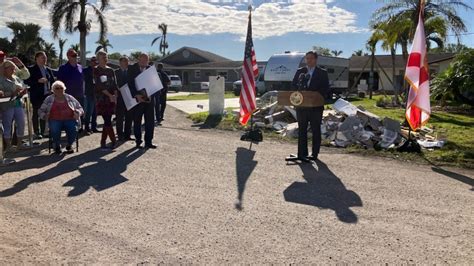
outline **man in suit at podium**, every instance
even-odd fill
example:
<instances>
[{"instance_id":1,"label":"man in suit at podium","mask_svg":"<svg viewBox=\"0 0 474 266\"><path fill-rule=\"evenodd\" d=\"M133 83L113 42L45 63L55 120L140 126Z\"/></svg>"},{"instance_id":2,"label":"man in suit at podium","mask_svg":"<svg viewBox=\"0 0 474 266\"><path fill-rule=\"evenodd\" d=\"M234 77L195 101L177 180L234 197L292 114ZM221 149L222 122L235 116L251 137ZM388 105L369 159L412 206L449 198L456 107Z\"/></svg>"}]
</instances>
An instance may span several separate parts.
<instances>
[{"instance_id":1,"label":"man in suit at podium","mask_svg":"<svg viewBox=\"0 0 474 266\"><path fill-rule=\"evenodd\" d=\"M296 107L299 132L298 137L298 159L304 162L308 162L311 160L317 160L320 149L321 139L321 124L324 106L318 107ZM317 66L318 54L314 51L310 51L306 53L305 58L306 66L297 70L292 83L292 89L304 91L317 91L326 99L329 95L329 81L327 71ZM308 139L307 135L308 129L308 124L311 124L312 134L312 155L308 156Z\"/></svg>"}]
</instances>

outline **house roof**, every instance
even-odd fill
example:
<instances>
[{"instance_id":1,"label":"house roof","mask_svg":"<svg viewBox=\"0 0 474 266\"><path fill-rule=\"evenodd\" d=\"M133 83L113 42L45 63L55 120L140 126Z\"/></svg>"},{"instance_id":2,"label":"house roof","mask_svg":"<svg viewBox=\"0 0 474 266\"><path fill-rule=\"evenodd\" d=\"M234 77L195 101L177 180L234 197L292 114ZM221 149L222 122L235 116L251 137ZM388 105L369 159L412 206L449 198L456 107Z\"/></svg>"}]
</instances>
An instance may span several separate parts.
<instances>
[{"instance_id":1,"label":"house roof","mask_svg":"<svg viewBox=\"0 0 474 266\"><path fill-rule=\"evenodd\" d=\"M366 56L351 56L349 64L351 69L362 69L365 64L369 61L371 56L370 55ZM436 54L428 54L428 63L430 64L452 59L456 55L453 53L438 53ZM376 59L380 64L384 68L392 68L392 59L391 55L375 55ZM404 68L406 65L406 61L402 55L396 55L395 60L395 66L398 68ZM370 68L370 63L367 63L366 69Z\"/></svg>"},{"instance_id":2,"label":"house roof","mask_svg":"<svg viewBox=\"0 0 474 266\"><path fill-rule=\"evenodd\" d=\"M194 64L179 66L175 66L167 64L164 63L164 69L240 69L242 66L243 62L241 61L234 61L229 60L229 61L212 62L204 63ZM267 61L260 61L259 60L258 65L265 65Z\"/></svg>"},{"instance_id":3,"label":"house roof","mask_svg":"<svg viewBox=\"0 0 474 266\"><path fill-rule=\"evenodd\" d=\"M211 62L232 61L229 59L213 53L196 48L184 46L163 58L159 61L167 62L167 58L170 58L175 55L181 53L185 50L187 50L191 53L193 53L201 57L207 61Z\"/></svg>"}]
</instances>

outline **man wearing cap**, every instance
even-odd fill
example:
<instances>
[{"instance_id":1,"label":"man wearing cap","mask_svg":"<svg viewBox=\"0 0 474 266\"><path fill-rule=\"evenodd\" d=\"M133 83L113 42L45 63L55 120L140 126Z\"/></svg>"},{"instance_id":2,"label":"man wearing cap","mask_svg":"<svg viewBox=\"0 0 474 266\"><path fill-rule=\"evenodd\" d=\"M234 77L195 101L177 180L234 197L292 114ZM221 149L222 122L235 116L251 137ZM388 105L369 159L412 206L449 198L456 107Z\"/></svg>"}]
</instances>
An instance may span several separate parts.
<instances>
[{"instance_id":1,"label":"man wearing cap","mask_svg":"<svg viewBox=\"0 0 474 266\"><path fill-rule=\"evenodd\" d=\"M68 94L72 95L74 98L78 100L82 107L84 107L84 91L83 70L82 66L78 62L78 53L73 49L68 49L67 54L68 61L58 69L57 79L63 82L67 88ZM82 123L83 125L83 119L81 116ZM82 132L82 128L78 131Z\"/></svg>"},{"instance_id":2,"label":"man wearing cap","mask_svg":"<svg viewBox=\"0 0 474 266\"><path fill-rule=\"evenodd\" d=\"M45 120L39 119L38 111L42 104L44 100L51 92L51 86L55 79L52 71L47 65L47 57L44 51L40 51L35 53L35 60L36 64L33 65L28 68L31 76L24 82L30 86L29 92L32 105L33 109L32 116L33 128L37 139L41 139L43 137L45 130Z\"/></svg>"},{"instance_id":3,"label":"man wearing cap","mask_svg":"<svg viewBox=\"0 0 474 266\"><path fill-rule=\"evenodd\" d=\"M29 70L28 70L20 59L16 57L13 57L8 60L11 60L15 65L15 75L21 79L24 80L28 79L30 76ZM0 64L3 63L7 55L2 51L0 49Z\"/></svg>"},{"instance_id":4,"label":"man wearing cap","mask_svg":"<svg viewBox=\"0 0 474 266\"><path fill-rule=\"evenodd\" d=\"M95 56L93 56L90 61L89 67L85 68L83 72L85 85L85 114L84 123L86 134L96 133L100 131L97 130L97 123L95 87L94 72L97 65L97 60Z\"/></svg>"}]
</instances>

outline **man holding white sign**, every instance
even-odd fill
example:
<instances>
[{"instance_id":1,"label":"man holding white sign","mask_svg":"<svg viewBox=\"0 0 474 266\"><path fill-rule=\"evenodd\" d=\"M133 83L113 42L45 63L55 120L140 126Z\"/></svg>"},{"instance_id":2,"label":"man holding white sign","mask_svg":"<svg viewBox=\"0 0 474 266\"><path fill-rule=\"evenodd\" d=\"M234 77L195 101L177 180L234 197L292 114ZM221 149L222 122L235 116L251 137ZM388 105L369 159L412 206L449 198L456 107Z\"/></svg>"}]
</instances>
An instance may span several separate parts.
<instances>
[{"instance_id":1,"label":"man holding white sign","mask_svg":"<svg viewBox=\"0 0 474 266\"><path fill-rule=\"evenodd\" d=\"M154 97L151 96L162 88L162 86L157 73L153 68L151 72L146 70L150 68L149 63L149 57L145 54L141 54L139 57L139 62L129 67L128 74L128 86L133 97L137 100L138 104L133 109L134 132L137 148L141 148L142 141L141 124L142 118L144 115L145 125L145 132L144 139L146 148L154 149L158 147L152 143L154 131ZM157 76L153 77L153 72Z\"/></svg>"}]
</instances>

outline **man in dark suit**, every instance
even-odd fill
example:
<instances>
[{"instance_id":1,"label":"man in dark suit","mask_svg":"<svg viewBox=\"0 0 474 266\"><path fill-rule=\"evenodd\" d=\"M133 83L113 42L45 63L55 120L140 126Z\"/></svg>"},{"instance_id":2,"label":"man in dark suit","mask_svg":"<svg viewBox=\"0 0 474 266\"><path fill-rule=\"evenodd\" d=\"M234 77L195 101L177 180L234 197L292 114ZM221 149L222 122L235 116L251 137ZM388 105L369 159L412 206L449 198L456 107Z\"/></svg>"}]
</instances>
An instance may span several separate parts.
<instances>
[{"instance_id":1,"label":"man in dark suit","mask_svg":"<svg viewBox=\"0 0 474 266\"><path fill-rule=\"evenodd\" d=\"M156 95L155 93L155 108L156 120L159 126L161 123L163 119L164 121L164 114L166 106L168 87L170 83L170 79L169 77L163 69L163 64L158 62L157 67L157 71L160 77L163 87Z\"/></svg>"},{"instance_id":2,"label":"man in dark suit","mask_svg":"<svg viewBox=\"0 0 474 266\"><path fill-rule=\"evenodd\" d=\"M97 65L97 60L95 56L91 57L89 67L85 68L83 71L85 87L85 92L84 90L85 98L84 106L85 112L84 125L86 134L96 133L100 131L97 130L97 121L96 102L95 83L94 72Z\"/></svg>"},{"instance_id":3,"label":"man in dark suit","mask_svg":"<svg viewBox=\"0 0 474 266\"><path fill-rule=\"evenodd\" d=\"M296 108L299 132L298 137L298 159L307 163L310 160L317 160L320 149L321 139L321 124L324 106L319 107L300 107ZM329 81L327 71L317 66L317 53L313 51L308 51L305 56L305 59L307 66L297 70L292 83L292 88L298 90L313 91L317 91L325 98L327 98L329 93ZM307 138L308 124L311 124L312 134L312 155L308 156Z\"/></svg>"},{"instance_id":4,"label":"man in dark suit","mask_svg":"<svg viewBox=\"0 0 474 266\"><path fill-rule=\"evenodd\" d=\"M132 110L128 111L126 107L120 91L118 91L117 103L116 110L116 129L119 141L125 141L132 140L131 136L131 132L133 116ZM128 84L128 72L129 60L125 55L119 59L120 68L115 70L115 74L117 82L118 87L120 88L126 84Z\"/></svg>"},{"instance_id":5,"label":"man in dark suit","mask_svg":"<svg viewBox=\"0 0 474 266\"><path fill-rule=\"evenodd\" d=\"M136 88L135 78L149 67L149 58L147 54L141 54L139 57L139 61L133 65L129 67L128 72L128 85L132 96L136 98L139 104L134 107L132 111L133 111L134 133L136 141L136 147L141 148L142 139L141 128L142 117L144 117L145 123L145 136L144 134L145 148L157 149L157 147L152 143L154 131L154 95L143 95L144 88Z\"/></svg>"},{"instance_id":6,"label":"man in dark suit","mask_svg":"<svg viewBox=\"0 0 474 266\"><path fill-rule=\"evenodd\" d=\"M32 114L32 118L34 133L37 139L41 139L43 137L45 129L45 120L39 119L38 111L42 104L44 100L51 92L51 85L55 82L55 78L51 69L47 65L47 57L44 51L40 51L35 53L35 64L29 67L30 77L24 82L30 86L29 93L33 110Z\"/></svg>"}]
</instances>

